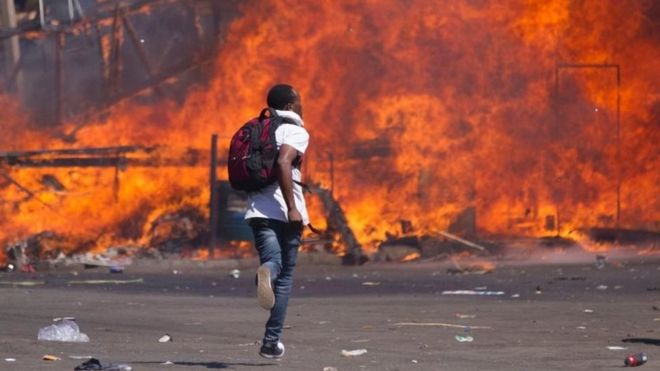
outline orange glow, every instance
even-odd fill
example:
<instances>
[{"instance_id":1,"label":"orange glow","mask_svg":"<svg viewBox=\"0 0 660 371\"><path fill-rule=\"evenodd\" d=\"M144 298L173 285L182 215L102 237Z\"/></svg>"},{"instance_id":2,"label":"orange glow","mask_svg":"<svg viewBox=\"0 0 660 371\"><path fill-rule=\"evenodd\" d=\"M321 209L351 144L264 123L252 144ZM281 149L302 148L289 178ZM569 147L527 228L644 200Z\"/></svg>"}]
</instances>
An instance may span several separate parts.
<instances>
[{"instance_id":1,"label":"orange glow","mask_svg":"<svg viewBox=\"0 0 660 371\"><path fill-rule=\"evenodd\" d=\"M146 106L128 102L115 106L106 120L84 124L71 144L55 134L73 132L73 122L50 131L33 127L9 97L0 95L2 129L0 151L128 145L158 146L162 157L184 156L188 148L207 149L212 133L219 133L222 154L234 130L262 109L266 90L274 83L288 81L302 93L306 124L312 138L305 171L307 178L333 190L360 242L372 253L388 233L397 234L402 220L409 220L418 235L446 229L467 209L476 209L476 225L480 233L538 236L571 233L582 228L617 226L617 180L620 176L620 227L657 231L660 227L660 163L658 117L660 101L660 46L646 17L650 2L602 0L500 1L358 1L286 2L267 0L241 2L242 11L227 31L207 85L192 87L182 105L168 101ZM163 214L190 206L207 215L208 168L202 166L145 168L105 169L34 169L0 168L33 193L33 197L0 178L0 242L4 244L48 229L82 241L106 236L103 240L108 247L122 240L148 245L153 221ZM616 146L617 82L613 69L568 69L559 71L559 90L554 91L557 64L620 64L621 159ZM313 223L322 225L323 208L312 200ZM64 188L59 190L43 180L46 174L57 179ZM103 39L103 56L109 56L109 40ZM329 153L333 155L334 180L330 176ZM220 166L220 178L227 178Z\"/></svg>"},{"instance_id":2,"label":"orange glow","mask_svg":"<svg viewBox=\"0 0 660 371\"><path fill-rule=\"evenodd\" d=\"M408 262L413 261L419 259L421 255L417 252L413 252L405 256L401 261L402 262Z\"/></svg>"}]
</instances>

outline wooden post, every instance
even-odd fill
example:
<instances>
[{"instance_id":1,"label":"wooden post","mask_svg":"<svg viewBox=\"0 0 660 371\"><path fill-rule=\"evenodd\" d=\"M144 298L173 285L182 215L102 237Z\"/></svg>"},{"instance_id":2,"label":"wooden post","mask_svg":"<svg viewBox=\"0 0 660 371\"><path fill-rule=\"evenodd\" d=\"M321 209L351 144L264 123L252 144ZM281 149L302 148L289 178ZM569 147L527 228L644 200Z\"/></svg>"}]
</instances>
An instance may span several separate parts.
<instances>
[{"instance_id":1,"label":"wooden post","mask_svg":"<svg viewBox=\"0 0 660 371\"><path fill-rule=\"evenodd\" d=\"M62 123L63 115L63 106L64 102L63 95L63 90L64 86L63 81L63 50L65 42L65 34L61 31L56 34L55 43L55 78L56 112L55 114L56 124Z\"/></svg>"},{"instance_id":2,"label":"wooden post","mask_svg":"<svg viewBox=\"0 0 660 371\"><path fill-rule=\"evenodd\" d=\"M155 75L155 72L148 59L145 51L142 45L142 39L139 39L135 30L132 24L125 14L122 17L123 23L128 35L132 42L137 52L138 56L140 60L144 66L150 78L153 79ZM157 94L162 95L161 90L156 84L153 89Z\"/></svg>"},{"instance_id":3,"label":"wooden post","mask_svg":"<svg viewBox=\"0 0 660 371\"><path fill-rule=\"evenodd\" d=\"M330 172L330 194L334 196L335 180L334 161L334 156L333 152L329 152Z\"/></svg>"},{"instance_id":4,"label":"wooden post","mask_svg":"<svg viewBox=\"0 0 660 371\"><path fill-rule=\"evenodd\" d=\"M19 36L15 35L4 40L2 45L3 53L6 56L3 62L5 71L17 71L16 77L12 77L12 79L16 78L18 90L20 91L21 80L20 72L18 68L21 53L20 51ZM0 0L0 27L5 28L13 29L17 27L17 22L14 1L12 0Z\"/></svg>"},{"instance_id":5,"label":"wooden post","mask_svg":"<svg viewBox=\"0 0 660 371\"><path fill-rule=\"evenodd\" d=\"M106 84L109 88L107 94L108 101L111 101L119 95L119 84L120 62L120 55L121 39L120 35L121 27L119 18L120 16L119 2L115 7L112 24L111 43L111 50L108 63L109 68L107 72L107 80Z\"/></svg>"},{"instance_id":6,"label":"wooden post","mask_svg":"<svg viewBox=\"0 0 660 371\"><path fill-rule=\"evenodd\" d=\"M216 170L217 166L217 147L218 135L213 133L211 140L210 178L210 200L209 209L210 213L209 220L209 243L208 250L210 259L214 258L214 250L217 243L218 211L217 176Z\"/></svg>"}]
</instances>

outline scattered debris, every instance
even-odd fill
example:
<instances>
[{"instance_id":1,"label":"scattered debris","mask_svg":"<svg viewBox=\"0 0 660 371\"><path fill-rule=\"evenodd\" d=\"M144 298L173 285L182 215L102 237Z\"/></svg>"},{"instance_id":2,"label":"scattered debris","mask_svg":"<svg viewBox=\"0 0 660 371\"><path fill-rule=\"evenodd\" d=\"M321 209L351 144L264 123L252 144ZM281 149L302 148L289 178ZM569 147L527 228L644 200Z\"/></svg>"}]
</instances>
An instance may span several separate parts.
<instances>
[{"instance_id":1,"label":"scattered debris","mask_svg":"<svg viewBox=\"0 0 660 371\"><path fill-rule=\"evenodd\" d=\"M38 333L38 340L45 341L76 342L89 342L89 337L85 334L80 332L79 326L72 320L68 318L64 319L56 319L54 324L41 328Z\"/></svg>"},{"instance_id":2,"label":"scattered debris","mask_svg":"<svg viewBox=\"0 0 660 371\"><path fill-rule=\"evenodd\" d=\"M396 326L428 326L456 328L461 328L463 329L467 326L461 325L444 323L428 322L401 322L393 324ZM492 329L492 327L488 326L470 326L471 329Z\"/></svg>"},{"instance_id":3,"label":"scattered debris","mask_svg":"<svg viewBox=\"0 0 660 371\"><path fill-rule=\"evenodd\" d=\"M564 281L568 280L573 281L586 281L587 278L583 276L573 276L569 277L562 276L554 278L554 280L559 281Z\"/></svg>"},{"instance_id":4,"label":"scattered debris","mask_svg":"<svg viewBox=\"0 0 660 371\"><path fill-rule=\"evenodd\" d=\"M344 357L352 357L359 356L363 355L367 353L367 349L358 349L354 350L343 350L341 351L341 355Z\"/></svg>"},{"instance_id":5,"label":"scattered debris","mask_svg":"<svg viewBox=\"0 0 660 371\"><path fill-rule=\"evenodd\" d=\"M357 339L355 340L351 340L352 343L364 343L372 341L369 339Z\"/></svg>"},{"instance_id":6,"label":"scattered debris","mask_svg":"<svg viewBox=\"0 0 660 371\"><path fill-rule=\"evenodd\" d=\"M85 269L92 269L101 267L106 268L112 273L121 273L124 269L124 267L132 264L132 259L127 248L138 248L137 250L142 250L135 246L117 246L106 249L101 253L88 252L83 254L76 254L71 256L69 260L83 265Z\"/></svg>"},{"instance_id":7,"label":"scattered debris","mask_svg":"<svg viewBox=\"0 0 660 371\"><path fill-rule=\"evenodd\" d=\"M603 269L605 266L607 257L604 255L597 255L596 257L596 261L595 265L597 269Z\"/></svg>"},{"instance_id":8,"label":"scattered debris","mask_svg":"<svg viewBox=\"0 0 660 371\"><path fill-rule=\"evenodd\" d=\"M362 283L363 286L378 286L382 283L378 282L367 281Z\"/></svg>"},{"instance_id":9,"label":"scattered debris","mask_svg":"<svg viewBox=\"0 0 660 371\"><path fill-rule=\"evenodd\" d=\"M442 292L442 295L476 295L491 296L504 295L504 291L485 291L465 290L446 290Z\"/></svg>"},{"instance_id":10,"label":"scattered debris","mask_svg":"<svg viewBox=\"0 0 660 371\"><path fill-rule=\"evenodd\" d=\"M74 368L74 371L96 370L115 371L132 371L132 367L127 364L109 364L105 365L101 363L98 359L92 358L86 361L79 365Z\"/></svg>"},{"instance_id":11,"label":"scattered debris","mask_svg":"<svg viewBox=\"0 0 660 371\"><path fill-rule=\"evenodd\" d=\"M153 221L146 237L149 241L149 246L152 246L163 252L170 253L179 253L183 251L185 247L198 245L207 228L206 218L201 209L191 205L186 205L176 210L165 212Z\"/></svg>"},{"instance_id":12,"label":"scattered debris","mask_svg":"<svg viewBox=\"0 0 660 371\"><path fill-rule=\"evenodd\" d=\"M458 342L473 342L474 340L474 338L473 337L468 335L469 336L464 336L456 335L455 338Z\"/></svg>"},{"instance_id":13,"label":"scattered debris","mask_svg":"<svg viewBox=\"0 0 660 371\"><path fill-rule=\"evenodd\" d=\"M74 317L55 317L57 318L53 318L53 322L58 322L67 320L68 321L74 321L77 319Z\"/></svg>"},{"instance_id":14,"label":"scattered debris","mask_svg":"<svg viewBox=\"0 0 660 371\"><path fill-rule=\"evenodd\" d=\"M86 355L81 356L79 355L69 355L68 357L69 359L80 360L87 360L93 358L92 356Z\"/></svg>"},{"instance_id":15,"label":"scattered debris","mask_svg":"<svg viewBox=\"0 0 660 371\"><path fill-rule=\"evenodd\" d=\"M168 334L166 334L157 340L161 343L172 342L173 340L171 336Z\"/></svg>"},{"instance_id":16,"label":"scattered debris","mask_svg":"<svg viewBox=\"0 0 660 371\"><path fill-rule=\"evenodd\" d=\"M27 287L37 286L46 284L46 281L0 281L0 285L1 285L22 286Z\"/></svg>"},{"instance_id":17,"label":"scattered debris","mask_svg":"<svg viewBox=\"0 0 660 371\"><path fill-rule=\"evenodd\" d=\"M610 350L616 351L620 350L624 350L628 349L626 347L616 346L607 346L607 349Z\"/></svg>"},{"instance_id":18,"label":"scattered debris","mask_svg":"<svg viewBox=\"0 0 660 371\"><path fill-rule=\"evenodd\" d=\"M13 272L15 268L16 267L12 264L8 264L0 267L0 272Z\"/></svg>"},{"instance_id":19,"label":"scattered debris","mask_svg":"<svg viewBox=\"0 0 660 371\"><path fill-rule=\"evenodd\" d=\"M495 268L495 265L491 263L489 264L478 264L462 267L458 266L455 261L456 268L447 268L447 273L451 275L466 274L471 274L480 275L485 274L492 273Z\"/></svg>"},{"instance_id":20,"label":"scattered debris","mask_svg":"<svg viewBox=\"0 0 660 371\"><path fill-rule=\"evenodd\" d=\"M477 249L481 251L485 251L488 250L484 247L475 243L468 241L453 234L446 232L442 231L438 231L437 234L447 238L453 240L470 247Z\"/></svg>"},{"instance_id":21,"label":"scattered debris","mask_svg":"<svg viewBox=\"0 0 660 371\"><path fill-rule=\"evenodd\" d=\"M229 274L232 278L237 279L240 277L240 273L241 273L239 269L233 269Z\"/></svg>"},{"instance_id":22,"label":"scattered debris","mask_svg":"<svg viewBox=\"0 0 660 371\"><path fill-rule=\"evenodd\" d=\"M261 345L261 341L254 341L256 342L246 343L238 344L239 347L252 346L259 346Z\"/></svg>"},{"instance_id":23,"label":"scattered debris","mask_svg":"<svg viewBox=\"0 0 660 371\"><path fill-rule=\"evenodd\" d=\"M42 360L49 361L57 361L61 360L61 358L53 355L47 354L42 357Z\"/></svg>"},{"instance_id":24,"label":"scattered debris","mask_svg":"<svg viewBox=\"0 0 660 371\"><path fill-rule=\"evenodd\" d=\"M627 355L624 361L625 366L631 367L635 367L640 366L646 363L648 360L646 353L642 352L640 353Z\"/></svg>"},{"instance_id":25,"label":"scattered debris","mask_svg":"<svg viewBox=\"0 0 660 371\"><path fill-rule=\"evenodd\" d=\"M144 283L144 281L141 277L140 279L126 280L77 280L69 281L66 283L70 285L75 284L123 284L140 283Z\"/></svg>"},{"instance_id":26,"label":"scattered debris","mask_svg":"<svg viewBox=\"0 0 660 371\"><path fill-rule=\"evenodd\" d=\"M346 253L342 258L343 265L362 265L370 259L362 252L362 247L355 235L349 224L344 211L341 205L335 198L330 190L324 188L317 184L312 187L314 193L320 197L328 224L327 229L329 233L336 232L341 242L346 248Z\"/></svg>"}]
</instances>

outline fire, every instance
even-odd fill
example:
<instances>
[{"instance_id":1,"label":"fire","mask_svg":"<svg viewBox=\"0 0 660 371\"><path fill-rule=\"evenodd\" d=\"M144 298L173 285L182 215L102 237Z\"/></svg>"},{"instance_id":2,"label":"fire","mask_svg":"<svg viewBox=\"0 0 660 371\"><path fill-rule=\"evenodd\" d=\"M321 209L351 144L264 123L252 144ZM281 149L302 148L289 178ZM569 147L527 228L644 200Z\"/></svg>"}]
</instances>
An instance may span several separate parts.
<instances>
[{"instance_id":1,"label":"fire","mask_svg":"<svg viewBox=\"0 0 660 371\"><path fill-rule=\"evenodd\" d=\"M405 256L401 261L402 262L408 262L413 261L419 259L421 255L417 252L413 252Z\"/></svg>"},{"instance_id":2,"label":"fire","mask_svg":"<svg viewBox=\"0 0 660 371\"><path fill-rule=\"evenodd\" d=\"M251 243L244 241L231 241L223 246L219 246L213 250L213 254L211 257L210 251L206 248L197 249L192 252L191 259L199 261L205 261L217 259L234 258L241 258L252 257L256 254Z\"/></svg>"},{"instance_id":3,"label":"fire","mask_svg":"<svg viewBox=\"0 0 660 371\"><path fill-rule=\"evenodd\" d=\"M305 120L312 137L305 176L333 190L360 242L371 250L406 219L422 234L445 229L462 213L473 208L479 232L536 236L566 233L595 226L658 230L660 218L658 203L660 159L658 148L660 46L650 24L653 2L585 1L577 3L570 0L501 2L497 1L352 1L284 3L266 0L241 2L241 15L231 23L207 85L191 88L183 103L164 101L152 106L128 102L115 106L106 120L57 127L59 133L75 133L73 142L44 129L30 127L29 120L7 96L0 96L3 107L1 150L97 147L121 145L161 146L164 156L179 156L189 148L207 148L211 134L219 133L223 152L232 133L263 106L265 92L274 82L289 81L302 92ZM0 169L33 194L0 177L0 241L6 242L46 230L88 238L111 235L108 241L131 240L146 243L153 220L189 204L204 212L208 199L208 170L203 166L105 169ZM613 70L597 68L556 69L565 64L615 64L620 66L620 82ZM109 40L104 39L103 56L109 56ZM46 174L62 186L44 182ZM618 109L620 113L620 138L616 129ZM330 154L333 159L333 179L330 174ZM316 203L313 215L322 215Z\"/></svg>"}]
</instances>

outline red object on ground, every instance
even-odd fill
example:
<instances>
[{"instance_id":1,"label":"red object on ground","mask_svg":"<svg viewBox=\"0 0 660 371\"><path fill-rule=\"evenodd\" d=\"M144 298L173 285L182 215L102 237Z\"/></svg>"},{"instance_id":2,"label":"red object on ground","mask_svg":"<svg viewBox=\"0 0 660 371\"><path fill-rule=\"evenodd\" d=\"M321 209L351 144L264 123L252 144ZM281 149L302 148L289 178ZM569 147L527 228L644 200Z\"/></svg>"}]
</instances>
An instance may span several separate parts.
<instances>
[{"instance_id":1,"label":"red object on ground","mask_svg":"<svg viewBox=\"0 0 660 371\"><path fill-rule=\"evenodd\" d=\"M640 366L646 363L648 359L647 355L643 352L642 353L632 354L627 356L624 361L625 365L629 367L635 367Z\"/></svg>"}]
</instances>

